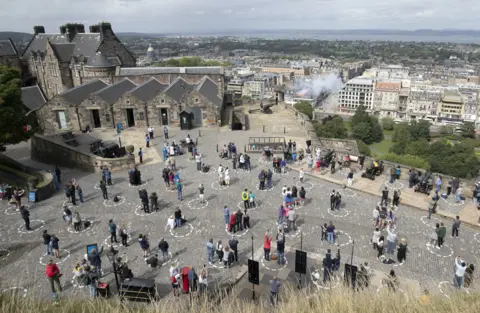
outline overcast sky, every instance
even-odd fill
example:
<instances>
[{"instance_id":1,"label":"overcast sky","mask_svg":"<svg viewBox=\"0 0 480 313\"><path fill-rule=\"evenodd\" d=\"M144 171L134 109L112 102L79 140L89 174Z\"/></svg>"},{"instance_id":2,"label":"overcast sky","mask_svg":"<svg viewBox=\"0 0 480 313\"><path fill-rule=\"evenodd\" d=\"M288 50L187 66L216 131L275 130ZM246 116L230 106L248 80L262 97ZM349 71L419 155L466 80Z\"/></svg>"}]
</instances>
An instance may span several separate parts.
<instances>
[{"instance_id":1,"label":"overcast sky","mask_svg":"<svg viewBox=\"0 0 480 313\"><path fill-rule=\"evenodd\" d=\"M0 31L15 31L32 32L33 25L42 25L46 27L46 32L57 32L60 25L69 22L80 22L86 26L103 21L111 22L115 32L149 32L154 33L207 31L227 29L382 29L443 29L447 28L466 29L479 29L478 19L480 8L476 0L453 1L449 0L405 0L397 1L375 0L158 0L85 0L81 1L63 0L0 0Z\"/></svg>"}]
</instances>

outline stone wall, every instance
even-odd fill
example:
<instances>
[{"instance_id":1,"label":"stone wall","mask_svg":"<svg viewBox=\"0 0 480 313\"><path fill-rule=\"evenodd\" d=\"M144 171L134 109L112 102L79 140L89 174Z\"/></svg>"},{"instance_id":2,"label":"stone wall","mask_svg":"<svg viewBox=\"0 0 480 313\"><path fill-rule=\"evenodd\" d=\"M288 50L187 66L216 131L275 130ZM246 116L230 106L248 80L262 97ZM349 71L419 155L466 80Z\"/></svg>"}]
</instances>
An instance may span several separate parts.
<instances>
[{"instance_id":1,"label":"stone wall","mask_svg":"<svg viewBox=\"0 0 480 313\"><path fill-rule=\"evenodd\" d=\"M136 67L136 62L135 57L129 51L121 42L115 35L111 29L103 29L102 33L103 39L97 51L101 52L105 57L118 57L122 63L122 67Z\"/></svg>"},{"instance_id":2,"label":"stone wall","mask_svg":"<svg viewBox=\"0 0 480 313\"><path fill-rule=\"evenodd\" d=\"M52 139L42 135L36 134L31 139L31 156L34 160L45 163L51 164L93 172L99 172L101 166L105 165L113 171L127 169L133 167L135 164L135 159L127 156L125 157L112 159L104 158L91 154L81 152L72 147L65 144L54 141Z\"/></svg>"},{"instance_id":3,"label":"stone wall","mask_svg":"<svg viewBox=\"0 0 480 313\"><path fill-rule=\"evenodd\" d=\"M62 98L57 96L49 101L47 105L43 106L40 110L37 111L40 124L44 134L55 134L64 131L80 131L79 119L77 117L76 108L72 107L72 104L66 101ZM57 115L58 111L64 111L65 113L67 125L67 129L60 129L59 121ZM84 127L87 125L81 125Z\"/></svg>"},{"instance_id":4,"label":"stone wall","mask_svg":"<svg viewBox=\"0 0 480 313\"><path fill-rule=\"evenodd\" d=\"M78 106L78 111L80 122L81 129L85 129L88 124L92 128L94 128L93 116L91 110L98 110L101 126L101 128L112 128L113 124L110 109L110 105L102 100L102 99L95 95L90 95Z\"/></svg>"}]
</instances>

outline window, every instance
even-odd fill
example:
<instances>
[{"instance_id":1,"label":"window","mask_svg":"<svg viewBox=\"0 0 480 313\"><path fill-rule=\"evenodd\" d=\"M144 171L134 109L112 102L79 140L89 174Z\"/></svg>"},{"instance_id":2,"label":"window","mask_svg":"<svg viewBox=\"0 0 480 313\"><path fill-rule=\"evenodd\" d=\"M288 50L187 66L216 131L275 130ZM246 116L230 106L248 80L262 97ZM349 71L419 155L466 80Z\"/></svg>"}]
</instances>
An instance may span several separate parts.
<instances>
[{"instance_id":1,"label":"window","mask_svg":"<svg viewBox=\"0 0 480 313\"><path fill-rule=\"evenodd\" d=\"M110 118L110 114L106 113L108 114L105 114L105 119L107 122L111 122Z\"/></svg>"},{"instance_id":2,"label":"window","mask_svg":"<svg viewBox=\"0 0 480 313\"><path fill-rule=\"evenodd\" d=\"M173 112L173 120L178 120L178 113L175 109Z\"/></svg>"},{"instance_id":3,"label":"window","mask_svg":"<svg viewBox=\"0 0 480 313\"><path fill-rule=\"evenodd\" d=\"M139 112L139 120L144 120L145 119L145 115L144 112Z\"/></svg>"},{"instance_id":4,"label":"window","mask_svg":"<svg viewBox=\"0 0 480 313\"><path fill-rule=\"evenodd\" d=\"M130 104L130 99L126 99L126 104Z\"/></svg>"},{"instance_id":5,"label":"window","mask_svg":"<svg viewBox=\"0 0 480 313\"><path fill-rule=\"evenodd\" d=\"M165 100L163 99L161 99L161 104L164 104L165 102Z\"/></svg>"},{"instance_id":6,"label":"window","mask_svg":"<svg viewBox=\"0 0 480 313\"><path fill-rule=\"evenodd\" d=\"M59 128L60 129L66 129L67 127L67 120L65 111L57 111L57 120Z\"/></svg>"},{"instance_id":7,"label":"window","mask_svg":"<svg viewBox=\"0 0 480 313\"><path fill-rule=\"evenodd\" d=\"M199 101L199 99L197 97L195 100L195 103L198 103Z\"/></svg>"}]
</instances>

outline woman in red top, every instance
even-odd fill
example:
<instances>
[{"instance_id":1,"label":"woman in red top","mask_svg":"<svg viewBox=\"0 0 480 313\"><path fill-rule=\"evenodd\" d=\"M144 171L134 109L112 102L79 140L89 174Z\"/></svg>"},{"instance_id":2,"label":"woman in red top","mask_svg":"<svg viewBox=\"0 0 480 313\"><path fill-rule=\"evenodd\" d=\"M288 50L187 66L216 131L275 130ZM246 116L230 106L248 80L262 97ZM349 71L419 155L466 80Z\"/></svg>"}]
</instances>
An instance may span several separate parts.
<instances>
[{"instance_id":1,"label":"woman in red top","mask_svg":"<svg viewBox=\"0 0 480 313\"><path fill-rule=\"evenodd\" d=\"M268 261L270 260L270 256L271 242L273 238L270 236L268 232L264 235L264 258L267 262Z\"/></svg>"},{"instance_id":2,"label":"woman in red top","mask_svg":"<svg viewBox=\"0 0 480 313\"><path fill-rule=\"evenodd\" d=\"M46 266L45 273L47 277L50 282L52 293L56 293L55 285L54 284L56 283L60 292L62 292L62 289L60 281L60 275L61 277L60 271L57 265L51 260L49 260Z\"/></svg>"},{"instance_id":3,"label":"woman in red top","mask_svg":"<svg viewBox=\"0 0 480 313\"><path fill-rule=\"evenodd\" d=\"M182 272L183 285L184 293L188 293L189 291L189 284L188 273L190 269L188 267L184 267L182 271Z\"/></svg>"},{"instance_id":4,"label":"woman in red top","mask_svg":"<svg viewBox=\"0 0 480 313\"><path fill-rule=\"evenodd\" d=\"M230 216L229 231L235 233L236 231L236 213L234 213L231 215Z\"/></svg>"}]
</instances>

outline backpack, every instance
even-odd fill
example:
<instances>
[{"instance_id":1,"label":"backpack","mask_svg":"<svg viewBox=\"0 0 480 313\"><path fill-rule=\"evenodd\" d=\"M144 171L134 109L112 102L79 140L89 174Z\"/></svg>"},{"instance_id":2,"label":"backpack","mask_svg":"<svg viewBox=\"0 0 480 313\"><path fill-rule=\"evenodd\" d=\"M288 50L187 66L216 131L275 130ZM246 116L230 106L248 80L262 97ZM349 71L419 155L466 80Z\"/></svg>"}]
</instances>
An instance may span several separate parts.
<instances>
[{"instance_id":1,"label":"backpack","mask_svg":"<svg viewBox=\"0 0 480 313\"><path fill-rule=\"evenodd\" d=\"M92 281L89 274L85 274L87 275L84 275L83 281L83 285L87 286L91 285Z\"/></svg>"}]
</instances>

